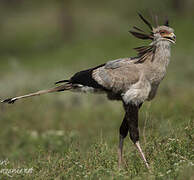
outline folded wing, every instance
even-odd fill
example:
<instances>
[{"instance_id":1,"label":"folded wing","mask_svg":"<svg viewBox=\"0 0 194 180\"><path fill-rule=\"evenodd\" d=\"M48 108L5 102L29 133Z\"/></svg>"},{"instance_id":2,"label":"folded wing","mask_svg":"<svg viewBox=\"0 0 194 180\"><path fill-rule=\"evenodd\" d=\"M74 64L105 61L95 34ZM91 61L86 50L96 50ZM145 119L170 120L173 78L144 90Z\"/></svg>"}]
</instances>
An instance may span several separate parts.
<instances>
[{"instance_id":1,"label":"folded wing","mask_svg":"<svg viewBox=\"0 0 194 180\"><path fill-rule=\"evenodd\" d=\"M121 60L110 61L103 66L93 70L92 75L93 79L99 84L108 90L110 90L114 92L115 93L119 93L123 91L128 90L131 85L136 83L139 79L139 73L138 68L134 64L132 60L126 59L119 59Z\"/></svg>"}]
</instances>

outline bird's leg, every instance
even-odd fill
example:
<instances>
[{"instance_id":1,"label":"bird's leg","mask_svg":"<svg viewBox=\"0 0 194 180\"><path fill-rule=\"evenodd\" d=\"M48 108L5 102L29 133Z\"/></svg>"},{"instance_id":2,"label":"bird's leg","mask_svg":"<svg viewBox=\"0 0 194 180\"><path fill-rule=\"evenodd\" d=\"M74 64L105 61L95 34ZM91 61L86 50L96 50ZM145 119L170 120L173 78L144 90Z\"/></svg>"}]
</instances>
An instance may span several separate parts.
<instances>
[{"instance_id":1,"label":"bird's leg","mask_svg":"<svg viewBox=\"0 0 194 180\"><path fill-rule=\"evenodd\" d=\"M124 138L127 136L129 128L128 129L128 124L126 118L126 114L125 116L122 123L120 127L119 143L118 150L118 166L120 169L123 159L122 155L123 149Z\"/></svg>"},{"instance_id":2,"label":"bird's leg","mask_svg":"<svg viewBox=\"0 0 194 180\"><path fill-rule=\"evenodd\" d=\"M124 139L121 135L119 138L118 154L118 166L120 170L123 160L122 154L123 150L123 145Z\"/></svg>"},{"instance_id":3,"label":"bird's leg","mask_svg":"<svg viewBox=\"0 0 194 180\"><path fill-rule=\"evenodd\" d=\"M139 142L138 140L135 144L135 145L137 148L145 164L148 169L149 169L149 166L144 154L140 146Z\"/></svg>"},{"instance_id":4,"label":"bird's leg","mask_svg":"<svg viewBox=\"0 0 194 180\"><path fill-rule=\"evenodd\" d=\"M125 107L126 112L127 116L126 117L128 122L130 137L133 142L137 148L140 153L141 157L143 160L147 168L149 169L149 166L146 159L144 154L140 146L139 142L139 138L138 121L138 113L139 109L141 106L132 105L128 105L126 106Z\"/></svg>"}]
</instances>

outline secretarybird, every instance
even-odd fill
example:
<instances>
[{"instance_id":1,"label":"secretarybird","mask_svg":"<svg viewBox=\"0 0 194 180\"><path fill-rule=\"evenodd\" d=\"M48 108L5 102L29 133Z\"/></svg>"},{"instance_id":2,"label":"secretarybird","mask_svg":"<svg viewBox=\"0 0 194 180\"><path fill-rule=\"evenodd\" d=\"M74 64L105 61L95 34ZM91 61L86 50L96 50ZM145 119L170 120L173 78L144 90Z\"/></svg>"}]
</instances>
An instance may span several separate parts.
<instances>
[{"instance_id":1,"label":"secretarybird","mask_svg":"<svg viewBox=\"0 0 194 180\"><path fill-rule=\"evenodd\" d=\"M109 100L122 100L125 111L125 115L120 128L118 152L118 165L121 166L122 162L122 155L124 138L126 137L129 131L131 139L137 148L147 168L150 168L139 143L138 118L138 113L140 108L144 102L152 100L155 96L159 85L166 73L166 70L170 60L170 45L176 41L176 37L173 29L169 27L168 19L166 20L164 25L155 28L140 14L138 14L141 19L148 26L151 32L147 33L134 25L134 30L130 31L131 34L138 38L146 40L153 40L148 46L143 46L135 48L138 53L138 57L125 58L109 61L107 63L82 71L76 73L68 80L63 80L56 82L56 84L63 83L63 84L54 88L40 91L22 96L11 98L1 101L3 103L13 103L17 100L29 97L54 92L59 92L68 90L86 92L92 92L96 93L101 92L106 93Z\"/></svg>"}]
</instances>

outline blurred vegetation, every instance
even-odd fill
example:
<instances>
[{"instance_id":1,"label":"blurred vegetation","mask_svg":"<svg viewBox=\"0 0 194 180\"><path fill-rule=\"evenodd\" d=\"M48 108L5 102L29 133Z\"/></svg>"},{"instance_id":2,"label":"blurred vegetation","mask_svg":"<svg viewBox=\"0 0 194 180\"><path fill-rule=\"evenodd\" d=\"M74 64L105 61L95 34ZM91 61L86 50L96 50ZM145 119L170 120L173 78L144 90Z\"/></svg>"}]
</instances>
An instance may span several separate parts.
<instances>
[{"instance_id":1,"label":"blurred vegetation","mask_svg":"<svg viewBox=\"0 0 194 180\"><path fill-rule=\"evenodd\" d=\"M194 175L193 129L194 109L193 101L194 97L194 62L193 57L194 41L193 28L194 4L192 0L181 1L177 0L149 1L124 1L120 2L115 0L103 1L96 1L60 0L56 1L48 0L37 1L23 0L0 0L0 99L11 96L19 95L54 86L53 82L61 79L70 77L74 72L103 63L109 60L124 57L136 56L132 48L146 43L129 35L128 30L134 25L143 26L136 13L140 12L150 19L154 19L154 14L158 15L161 25L167 15L177 37L177 43L172 48L172 56L167 76L159 89L158 95L154 101L143 106L140 117L141 142L151 167L153 173L148 173L131 142L126 140L124 150L126 164L120 172L117 166L117 155L118 129L122 120L124 112L120 103L107 101L103 95L75 94L69 92L38 97L21 101L12 106L8 105L0 105L0 124L1 128L0 139L0 161L8 158L10 162L8 166L1 166L0 168L16 168L20 167L27 168L33 167L33 173L28 175L14 175L14 179L120 179L193 179ZM7 175L0 174L0 179L8 179Z\"/></svg>"}]
</instances>

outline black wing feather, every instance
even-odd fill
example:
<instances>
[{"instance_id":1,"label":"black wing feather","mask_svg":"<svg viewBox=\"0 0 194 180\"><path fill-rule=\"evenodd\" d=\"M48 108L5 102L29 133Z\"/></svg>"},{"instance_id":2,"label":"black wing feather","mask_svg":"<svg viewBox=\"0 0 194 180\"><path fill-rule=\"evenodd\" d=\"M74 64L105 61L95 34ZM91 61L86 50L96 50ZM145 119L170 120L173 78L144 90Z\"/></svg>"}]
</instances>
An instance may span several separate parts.
<instances>
[{"instance_id":1,"label":"black wing feather","mask_svg":"<svg viewBox=\"0 0 194 180\"><path fill-rule=\"evenodd\" d=\"M78 72L73 76L71 78L69 81L69 83L76 84L80 84L82 85L91 87L99 89L105 89L102 85L98 84L97 81L94 80L92 76L92 74L93 70L94 70L105 65L106 64L101 64L103 65L100 65L96 67L85 70Z\"/></svg>"}]
</instances>

